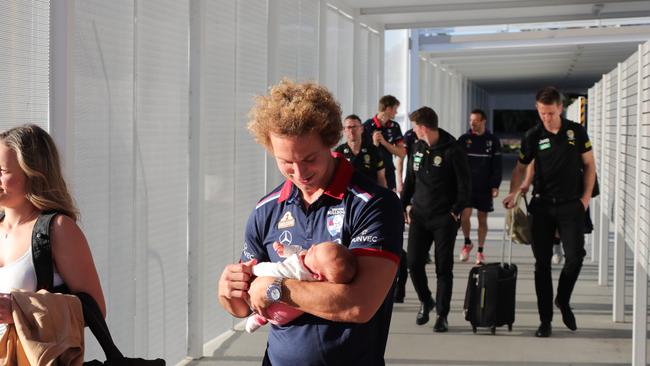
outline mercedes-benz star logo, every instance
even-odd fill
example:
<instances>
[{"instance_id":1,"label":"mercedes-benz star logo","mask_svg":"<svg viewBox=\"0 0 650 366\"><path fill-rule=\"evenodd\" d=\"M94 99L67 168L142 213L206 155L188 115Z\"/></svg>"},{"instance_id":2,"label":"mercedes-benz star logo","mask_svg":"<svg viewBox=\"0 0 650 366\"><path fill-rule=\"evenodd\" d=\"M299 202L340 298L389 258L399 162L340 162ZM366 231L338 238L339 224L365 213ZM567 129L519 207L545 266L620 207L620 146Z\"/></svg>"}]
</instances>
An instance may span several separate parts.
<instances>
[{"instance_id":1,"label":"mercedes-benz star logo","mask_svg":"<svg viewBox=\"0 0 650 366\"><path fill-rule=\"evenodd\" d=\"M279 241L281 244L288 245L292 243L292 236L291 232L287 231L283 231L280 236L279 239Z\"/></svg>"}]
</instances>

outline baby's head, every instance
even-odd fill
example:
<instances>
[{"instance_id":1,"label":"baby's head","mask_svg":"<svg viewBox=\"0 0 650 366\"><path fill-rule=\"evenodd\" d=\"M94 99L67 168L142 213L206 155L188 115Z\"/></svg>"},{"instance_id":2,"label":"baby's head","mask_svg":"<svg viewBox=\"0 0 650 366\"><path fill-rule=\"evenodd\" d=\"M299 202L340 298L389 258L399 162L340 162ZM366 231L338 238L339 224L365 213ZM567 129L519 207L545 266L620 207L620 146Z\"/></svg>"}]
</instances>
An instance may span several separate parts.
<instances>
[{"instance_id":1,"label":"baby's head","mask_svg":"<svg viewBox=\"0 0 650 366\"><path fill-rule=\"evenodd\" d=\"M357 264L356 259L346 247L340 244L333 242L322 242L324 243L315 244L310 247L307 252L304 259L305 266L320 280L324 280L335 283L348 283L353 279L356 273Z\"/></svg>"}]
</instances>

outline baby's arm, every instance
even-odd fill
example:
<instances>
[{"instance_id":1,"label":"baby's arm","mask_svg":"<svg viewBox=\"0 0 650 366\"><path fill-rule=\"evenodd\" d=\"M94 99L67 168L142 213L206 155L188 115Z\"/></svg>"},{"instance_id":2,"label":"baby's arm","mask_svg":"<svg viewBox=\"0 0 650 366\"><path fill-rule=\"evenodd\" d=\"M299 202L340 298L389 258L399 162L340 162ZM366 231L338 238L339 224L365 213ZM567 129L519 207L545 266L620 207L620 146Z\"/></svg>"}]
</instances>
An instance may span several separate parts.
<instances>
[{"instance_id":1,"label":"baby's arm","mask_svg":"<svg viewBox=\"0 0 650 366\"><path fill-rule=\"evenodd\" d=\"M276 241L276 242L273 243L273 247L280 257L285 258L289 257L294 254L298 254L305 249L298 245L284 245Z\"/></svg>"}]
</instances>

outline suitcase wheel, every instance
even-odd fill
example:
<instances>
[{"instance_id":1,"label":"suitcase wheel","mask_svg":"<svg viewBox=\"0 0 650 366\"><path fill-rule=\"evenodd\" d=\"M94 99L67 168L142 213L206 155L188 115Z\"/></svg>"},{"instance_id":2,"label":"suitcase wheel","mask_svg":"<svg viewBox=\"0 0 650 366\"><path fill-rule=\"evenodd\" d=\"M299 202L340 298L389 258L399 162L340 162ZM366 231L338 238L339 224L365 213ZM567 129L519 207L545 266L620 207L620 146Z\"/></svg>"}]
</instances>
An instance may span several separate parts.
<instances>
[{"instance_id":1,"label":"suitcase wheel","mask_svg":"<svg viewBox=\"0 0 650 366\"><path fill-rule=\"evenodd\" d=\"M477 327L476 326L472 326L472 329L473 333L477 333Z\"/></svg>"},{"instance_id":2,"label":"suitcase wheel","mask_svg":"<svg viewBox=\"0 0 650 366\"><path fill-rule=\"evenodd\" d=\"M508 324L508 331L511 332L512 330L512 323Z\"/></svg>"},{"instance_id":3,"label":"suitcase wheel","mask_svg":"<svg viewBox=\"0 0 650 366\"><path fill-rule=\"evenodd\" d=\"M491 334L494 335L495 335L496 331L496 327L494 326L492 326L491 329Z\"/></svg>"}]
</instances>

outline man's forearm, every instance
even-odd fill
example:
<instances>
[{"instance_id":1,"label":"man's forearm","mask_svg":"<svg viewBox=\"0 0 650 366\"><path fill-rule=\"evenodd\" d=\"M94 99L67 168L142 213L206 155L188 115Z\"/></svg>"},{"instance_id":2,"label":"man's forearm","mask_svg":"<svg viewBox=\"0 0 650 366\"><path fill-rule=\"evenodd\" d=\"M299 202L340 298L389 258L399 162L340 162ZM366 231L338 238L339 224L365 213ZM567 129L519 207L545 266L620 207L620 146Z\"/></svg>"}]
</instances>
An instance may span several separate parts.
<instances>
[{"instance_id":1,"label":"man's forearm","mask_svg":"<svg viewBox=\"0 0 650 366\"><path fill-rule=\"evenodd\" d=\"M584 175L583 179L584 189L582 198L585 200L591 199L593 190L595 183L596 174L595 171L595 164L589 164L584 166Z\"/></svg>"},{"instance_id":2,"label":"man's forearm","mask_svg":"<svg viewBox=\"0 0 650 366\"><path fill-rule=\"evenodd\" d=\"M382 304L391 286L397 270L397 264L385 258L365 256L357 256L358 264L357 275L350 284L337 284L325 282L311 282L292 280L284 280L283 302L300 310L328 320L339 322L364 323L370 320Z\"/></svg>"},{"instance_id":3,"label":"man's forearm","mask_svg":"<svg viewBox=\"0 0 650 366\"><path fill-rule=\"evenodd\" d=\"M513 193L517 191L521 185L521 178L523 174L522 170L525 170L525 166L523 165L519 162L517 162L515 168L513 169L509 193Z\"/></svg>"},{"instance_id":4,"label":"man's forearm","mask_svg":"<svg viewBox=\"0 0 650 366\"><path fill-rule=\"evenodd\" d=\"M252 313L249 306L244 300L237 298L233 298L229 299L224 296L218 295L219 301L225 310L235 317L240 318L246 317Z\"/></svg>"},{"instance_id":5,"label":"man's forearm","mask_svg":"<svg viewBox=\"0 0 650 366\"><path fill-rule=\"evenodd\" d=\"M381 144L393 155L397 156L399 158L404 158L406 154L406 150L403 146L399 145L394 145L384 140L382 140Z\"/></svg>"}]
</instances>

